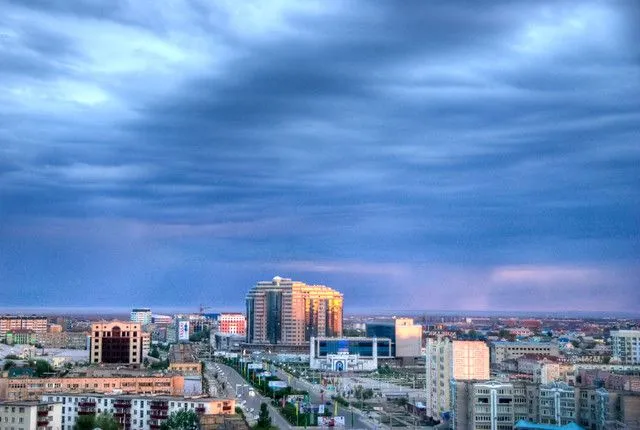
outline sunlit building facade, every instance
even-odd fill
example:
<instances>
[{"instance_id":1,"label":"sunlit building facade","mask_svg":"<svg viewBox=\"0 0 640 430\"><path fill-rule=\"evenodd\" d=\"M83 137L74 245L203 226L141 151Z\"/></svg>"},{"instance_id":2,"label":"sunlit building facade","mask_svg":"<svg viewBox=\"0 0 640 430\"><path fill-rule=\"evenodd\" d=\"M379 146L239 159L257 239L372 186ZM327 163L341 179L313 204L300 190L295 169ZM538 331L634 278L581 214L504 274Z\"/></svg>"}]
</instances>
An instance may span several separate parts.
<instances>
[{"instance_id":1,"label":"sunlit building facade","mask_svg":"<svg viewBox=\"0 0 640 430\"><path fill-rule=\"evenodd\" d=\"M246 296L247 322L247 343L303 345L313 337L323 336L330 337L342 336L343 307L343 295L337 291L323 285L310 285L289 279L276 276L272 281L258 282L254 288Z\"/></svg>"},{"instance_id":2,"label":"sunlit building facade","mask_svg":"<svg viewBox=\"0 0 640 430\"><path fill-rule=\"evenodd\" d=\"M91 327L91 340L90 359L91 363L109 363L126 364L141 363L143 359L144 337L140 323L135 323L128 321L117 321L107 322L101 322L93 323Z\"/></svg>"},{"instance_id":3,"label":"sunlit building facade","mask_svg":"<svg viewBox=\"0 0 640 430\"><path fill-rule=\"evenodd\" d=\"M450 412L451 386L452 381L474 380L479 381L488 380L490 375L489 348L483 341L466 341L443 339L430 339L426 342L426 385L427 415L435 419L439 419Z\"/></svg>"}]
</instances>

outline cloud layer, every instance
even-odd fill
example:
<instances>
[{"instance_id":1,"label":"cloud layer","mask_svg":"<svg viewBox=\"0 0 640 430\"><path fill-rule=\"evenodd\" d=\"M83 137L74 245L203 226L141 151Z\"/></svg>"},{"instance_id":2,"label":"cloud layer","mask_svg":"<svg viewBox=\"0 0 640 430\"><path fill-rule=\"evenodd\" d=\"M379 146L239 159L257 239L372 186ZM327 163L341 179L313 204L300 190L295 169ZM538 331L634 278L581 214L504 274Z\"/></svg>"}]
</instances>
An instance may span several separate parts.
<instances>
[{"instance_id":1,"label":"cloud layer","mask_svg":"<svg viewBox=\"0 0 640 430\"><path fill-rule=\"evenodd\" d=\"M241 307L244 291L256 281L278 274L331 285L344 292L349 306L427 309L634 310L640 305L639 270L640 168L640 8L631 2L555 2L470 4L465 2L406 2L402 5L364 2L219 1L161 2L150 4L121 1L106 6L90 0L67 3L43 1L5 3L0 21L0 304L71 305L94 299L104 304L171 305L177 301Z\"/></svg>"}]
</instances>

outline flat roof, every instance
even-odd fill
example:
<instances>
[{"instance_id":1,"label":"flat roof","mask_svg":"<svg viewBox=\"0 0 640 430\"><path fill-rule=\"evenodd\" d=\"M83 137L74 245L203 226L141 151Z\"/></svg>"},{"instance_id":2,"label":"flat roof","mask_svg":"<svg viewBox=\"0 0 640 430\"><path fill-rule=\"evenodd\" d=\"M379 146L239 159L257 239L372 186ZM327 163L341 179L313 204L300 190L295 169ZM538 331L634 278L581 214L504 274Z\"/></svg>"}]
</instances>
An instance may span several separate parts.
<instances>
[{"instance_id":1,"label":"flat roof","mask_svg":"<svg viewBox=\"0 0 640 430\"><path fill-rule=\"evenodd\" d=\"M495 341L491 343L495 345L506 346L547 346L556 345L555 343L551 342L524 341Z\"/></svg>"},{"instance_id":2,"label":"flat roof","mask_svg":"<svg viewBox=\"0 0 640 430\"><path fill-rule=\"evenodd\" d=\"M0 401L0 405L3 406L33 406L48 405L59 404L62 402L46 401L42 401L33 400L29 401Z\"/></svg>"},{"instance_id":3,"label":"flat roof","mask_svg":"<svg viewBox=\"0 0 640 430\"><path fill-rule=\"evenodd\" d=\"M107 398L130 399L161 400L186 401L184 400L193 401L226 401L235 400L235 398L218 398L203 396L174 396L164 395L142 394L112 393L92 393L88 392L80 393L73 393L48 392L41 394L41 396L62 397L86 397ZM52 404L57 402L48 402Z\"/></svg>"},{"instance_id":4,"label":"flat roof","mask_svg":"<svg viewBox=\"0 0 640 430\"><path fill-rule=\"evenodd\" d=\"M345 341L373 341L374 339L379 340L387 341L391 341L391 339L386 337L316 337L313 339L318 340L322 340Z\"/></svg>"}]
</instances>

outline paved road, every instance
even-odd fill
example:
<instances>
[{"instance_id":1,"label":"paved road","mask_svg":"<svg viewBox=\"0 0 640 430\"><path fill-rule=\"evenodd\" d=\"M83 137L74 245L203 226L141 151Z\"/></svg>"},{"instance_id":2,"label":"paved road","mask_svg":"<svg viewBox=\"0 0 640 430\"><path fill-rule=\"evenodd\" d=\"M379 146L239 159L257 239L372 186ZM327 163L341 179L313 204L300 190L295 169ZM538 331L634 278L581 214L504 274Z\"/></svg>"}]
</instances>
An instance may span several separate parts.
<instances>
[{"instance_id":1,"label":"paved road","mask_svg":"<svg viewBox=\"0 0 640 430\"><path fill-rule=\"evenodd\" d=\"M239 384L238 389L238 393L241 397L236 397L236 400L239 405L243 400L246 400L245 406L245 411L249 411L252 407L255 412L246 412L247 416L252 415L258 415L262 401L268 405L272 424L283 430L292 428L289 424L277 411L270 403L271 399L261 396L259 392L254 391L254 396L249 396L249 390L250 386L243 386L248 383L243 379L241 375L232 368L223 364L215 362L210 362L207 367L213 367L215 370L220 369L219 374L219 378L226 378L227 384L227 394L231 396L235 396L236 385Z\"/></svg>"},{"instance_id":2,"label":"paved road","mask_svg":"<svg viewBox=\"0 0 640 430\"><path fill-rule=\"evenodd\" d=\"M332 404L330 407L333 413L334 407L334 401L330 399L330 394L325 392L323 397L320 392L320 386L297 378L280 369L276 369L274 373L281 379L288 382L291 375L290 384L295 389L308 391L312 403L319 404L330 400ZM347 408L338 404L337 409L337 416L345 416L345 427L348 429L376 429L386 428L386 426L376 423L365 416L358 411Z\"/></svg>"}]
</instances>

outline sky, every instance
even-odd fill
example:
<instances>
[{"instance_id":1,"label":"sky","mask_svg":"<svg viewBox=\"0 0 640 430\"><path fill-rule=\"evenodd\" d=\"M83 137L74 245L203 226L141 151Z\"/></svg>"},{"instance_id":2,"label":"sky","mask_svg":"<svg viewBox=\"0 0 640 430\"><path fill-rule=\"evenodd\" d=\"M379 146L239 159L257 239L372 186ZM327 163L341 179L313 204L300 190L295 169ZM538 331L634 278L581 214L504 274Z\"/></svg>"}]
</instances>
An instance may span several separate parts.
<instances>
[{"instance_id":1,"label":"sky","mask_svg":"<svg viewBox=\"0 0 640 430\"><path fill-rule=\"evenodd\" d=\"M630 1L413 1L165 0L155 2L78 0L73 2L2 0L0 18L0 307L129 306L243 308L245 295L255 282L278 275L331 286L344 293L346 310L379 309L605 311L638 311L640 304L640 2Z\"/></svg>"}]
</instances>

